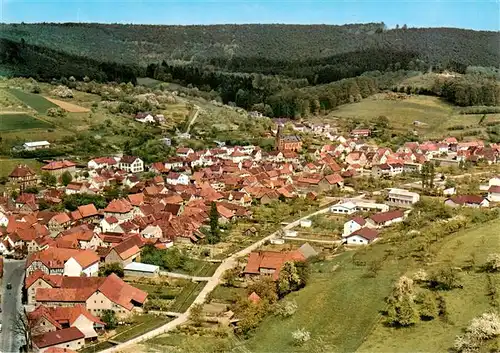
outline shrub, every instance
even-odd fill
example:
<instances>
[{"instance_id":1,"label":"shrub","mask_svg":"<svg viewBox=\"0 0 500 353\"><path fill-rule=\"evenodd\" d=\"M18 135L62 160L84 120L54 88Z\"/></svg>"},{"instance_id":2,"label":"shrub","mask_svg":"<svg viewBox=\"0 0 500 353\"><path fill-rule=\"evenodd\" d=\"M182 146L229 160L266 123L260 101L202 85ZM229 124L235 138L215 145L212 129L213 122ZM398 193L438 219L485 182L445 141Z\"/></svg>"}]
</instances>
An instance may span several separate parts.
<instances>
[{"instance_id":1,"label":"shrub","mask_svg":"<svg viewBox=\"0 0 500 353\"><path fill-rule=\"evenodd\" d=\"M415 304L410 296L406 295L400 299L402 300L391 302L388 311L388 315L387 324L398 327L408 327L413 325L417 323L419 319L418 311L417 310Z\"/></svg>"},{"instance_id":2,"label":"shrub","mask_svg":"<svg viewBox=\"0 0 500 353\"><path fill-rule=\"evenodd\" d=\"M426 291L422 292L417 296L416 303L420 304L420 308L419 312L421 319L426 320L432 320L437 317L439 313L435 298L430 292Z\"/></svg>"},{"instance_id":3,"label":"shrub","mask_svg":"<svg viewBox=\"0 0 500 353\"><path fill-rule=\"evenodd\" d=\"M310 340L311 336L310 332L305 330L306 329L297 329L296 331L292 332L292 336L295 345L301 345Z\"/></svg>"},{"instance_id":4,"label":"shrub","mask_svg":"<svg viewBox=\"0 0 500 353\"><path fill-rule=\"evenodd\" d=\"M108 329L112 329L116 327L118 323L115 312L111 310L104 310L103 314L101 316L101 320L106 324L106 328Z\"/></svg>"},{"instance_id":5,"label":"shrub","mask_svg":"<svg viewBox=\"0 0 500 353\"><path fill-rule=\"evenodd\" d=\"M455 288L461 288L459 275L456 271L451 268L443 268L431 274L429 281L429 286L434 289L439 290L451 290Z\"/></svg>"},{"instance_id":6,"label":"shrub","mask_svg":"<svg viewBox=\"0 0 500 353\"><path fill-rule=\"evenodd\" d=\"M190 319L193 323L194 325L198 327L201 326L203 318L202 313L203 315L203 305L201 304L194 304L190 311Z\"/></svg>"},{"instance_id":7,"label":"shrub","mask_svg":"<svg viewBox=\"0 0 500 353\"><path fill-rule=\"evenodd\" d=\"M413 280L418 283L426 282L427 281L429 277L426 271L422 269L419 269L413 276Z\"/></svg>"},{"instance_id":8,"label":"shrub","mask_svg":"<svg viewBox=\"0 0 500 353\"><path fill-rule=\"evenodd\" d=\"M396 300L399 301L406 297L412 297L414 292L414 287L413 280L410 278L406 276L401 276L396 283L393 290L393 295Z\"/></svg>"},{"instance_id":9,"label":"shrub","mask_svg":"<svg viewBox=\"0 0 500 353\"><path fill-rule=\"evenodd\" d=\"M488 255L485 266L485 270L489 272L499 272L500 270L500 254L498 253L494 253Z\"/></svg>"},{"instance_id":10,"label":"shrub","mask_svg":"<svg viewBox=\"0 0 500 353\"><path fill-rule=\"evenodd\" d=\"M123 268L121 264L117 262L113 262L115 263L111 263L103 265L99 268L99 277L107 277L111 274L113 273L122 278L124 277L124 272Z\"/></svg>"},{"instance_id":11,"label":"shrub","mask_svg":"<svg viewBox=\"0 0 500 353\"><path fill-rule=\"evenodd\" d=\"M480 346L481 342L500 336L500 317L495 313L483 313L480 317L474 318L471 322L464 335L457 336L455 341L454 348L459 352L471 352L476 350Z\"/></svg>"},{"instance_id":12,"label":"shrub","mask_svg":"<svg viewBox=\"0 0 500 353\"><path fill-rule=\"evenodd\" d=\"M282 318L286 318L292 316L296 312L298 308L297 304L294 300L292 301L284 301L276 305L275 314L282 317Z\"/></svg>"}]
</instances>

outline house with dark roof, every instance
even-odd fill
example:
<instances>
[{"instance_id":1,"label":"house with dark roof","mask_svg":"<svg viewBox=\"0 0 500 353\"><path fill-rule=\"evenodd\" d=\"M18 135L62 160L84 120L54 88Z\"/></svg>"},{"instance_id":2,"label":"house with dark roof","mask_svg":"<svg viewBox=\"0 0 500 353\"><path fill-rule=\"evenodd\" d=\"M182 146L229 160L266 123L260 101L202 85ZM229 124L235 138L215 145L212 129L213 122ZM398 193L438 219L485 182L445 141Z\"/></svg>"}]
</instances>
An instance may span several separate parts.
<instances>
[{"instance_id":1,"label":"house with dark roof","mask_svg":"<svg viewBox=\"0 0 500 353\"><path fill-rule=\"evenodd\" d=\"M375 214L371 216L367 219L367 226L371 228L380 228L389 226L395 223L402 222L405 217L405 213L401 210L392 210L394 211L380 212Z\"/></svg>"},{"instance_id":2,"label":"house with dark roof","mask_svg":"<svg viewBox=\"0 0 500 353\"><path fill-rule=\"evenodd\" d=\"M28 187L37 185L38 181L36 173L29 167L27 165L23 165L19 164L19 165L15 167L13 171L9 175L9 181L14 185L18 186L22 192Z\"/></svg>"},{"instance_id":3,"label":"house with dark roof","mask_svg":"<svg viewBox=\"0 0 500 353\"><path fill-rule=\"evenodd\" d=\"M444 205L451 207L470 207L474 208L485 207L489 207L489 200L481 196L477 195L462 195L458 196L453 196L445 200Z\"/></svg>"},{"instance_id":4,"label":"house with dark roof","mask_svg":"<svg viewBox=\"0 0 500 353\"><path fill-rule=\"evenodd\" d=\"M62 161L54 161L50 162L46 165L41 168L43 172L46 172L53 175L58 176L59 176L66 172L73 174L76 172L76 164L70 161L64 160L60 160Z\"/></svg>"},{"instance_id":5,"label":"house with dark roof","mask_svg":"<svg viewBox=\"0 0 500 353\"><path fill-rule=\"evenodd\" d=\"M300 251L296 250L297 251L282 252L266 251L250 252L247 263L243 273L247 276L263 275L270 276L275 280L279 279L279 274L282 266L289 261L305 261L306 259L304 255Z\"/></svg>"},{"instance_id":6,"label":"house with dark roof","mask_svg":"<svg viewBox=\"0 0 500 353\"><path fill-rule=\"evenodd\" d=\"M360 229L366 225L366 222L364 218L360 216L357 216L352 218L348 221L344 223L343 231L343 235L341 236L345 237L349 235L355 231Z\"/></svg>"},{"instance_id":7,"label":"house with dark roof","mask_svg":"<svg viewBox=\"0 0 500 353\"><path fill-rule=\"evenodd\" d=\"M139 157L131 156L124 156L120 159L119 164L119 168L129 173L139 173L144 171L144 163Z\"/></svg>"},{"instance_id":8,"label":"house with dark roof","mask_svg":"<svg viewBox=\"0 0 500 353\"><path fill-rule=\"evenodd\" d=\"M85 336L78 328L74 327L70 327L64 329L48 332L38 335L32 337L33 346L36 352L41 353L47 352L50 348L68 348L74 350L79 350L84 346L85 342Z\"/></svg>"},{"instance_id":9,"label":"house with dark roof","mask_svg":"<svg viewBox=\"0 0 500 353\"><path fill-rule=\"evenodd\" d=\"M363 227L363 228L357 230L353 232L344 238L347 245L366 245L371 243L377 239L379 233L375 230L367 227Z\"/></svg>"}]
</instances>

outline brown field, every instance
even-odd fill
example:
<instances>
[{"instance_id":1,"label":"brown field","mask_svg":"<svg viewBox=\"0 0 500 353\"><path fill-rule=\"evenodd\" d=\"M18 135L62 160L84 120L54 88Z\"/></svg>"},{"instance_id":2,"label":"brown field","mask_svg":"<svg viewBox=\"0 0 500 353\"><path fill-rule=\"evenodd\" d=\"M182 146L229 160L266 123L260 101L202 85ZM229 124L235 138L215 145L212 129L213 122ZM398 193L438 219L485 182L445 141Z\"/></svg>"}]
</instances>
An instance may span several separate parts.
<instances>
[{"instance_id":1,"label":"brown field","mask_svg":"<svg viewBox=\"0 0 500 353\"><path fill-rule=\"evenodd\" d=\"M55 104L61 108L71 113L83 113L88 112L91 110L90 109L83 107L70 103L63 101L47 97L45 97L47 100Z\"/></svg>"}]
</instances>

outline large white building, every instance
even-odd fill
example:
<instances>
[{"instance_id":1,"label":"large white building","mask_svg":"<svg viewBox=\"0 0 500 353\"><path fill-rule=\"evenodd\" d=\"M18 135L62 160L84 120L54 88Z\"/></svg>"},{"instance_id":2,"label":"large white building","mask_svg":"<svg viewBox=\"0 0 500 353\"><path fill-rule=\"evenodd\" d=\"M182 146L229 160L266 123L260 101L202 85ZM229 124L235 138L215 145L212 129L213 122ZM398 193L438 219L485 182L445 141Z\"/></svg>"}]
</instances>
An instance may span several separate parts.
<instances>
[{"instance_id":1,"label":"large white building","mask_svg":"<svg viewBox=\"0 0 500 353\"><path fill-rule=\"evenodd\" d=\"M46 149L50 148L50 143L47 141L34 141L32 142L25 142L23 145L23 149L29 151L31 151L41 149Z\"/></svg>"},{"instance_id":2,"label":"large white building","mask_svg":"<svg viewBox=\"0 0 500 353\"><path fill-rule=\"evenodd\" d=\"M389 191L388 197L388 201L391 203L402 206L410 206L414 204L420 200L420 195L417 193L411 192L407 190L403 189L398 189L394 188Z\"/></svg>"}]
</instances>

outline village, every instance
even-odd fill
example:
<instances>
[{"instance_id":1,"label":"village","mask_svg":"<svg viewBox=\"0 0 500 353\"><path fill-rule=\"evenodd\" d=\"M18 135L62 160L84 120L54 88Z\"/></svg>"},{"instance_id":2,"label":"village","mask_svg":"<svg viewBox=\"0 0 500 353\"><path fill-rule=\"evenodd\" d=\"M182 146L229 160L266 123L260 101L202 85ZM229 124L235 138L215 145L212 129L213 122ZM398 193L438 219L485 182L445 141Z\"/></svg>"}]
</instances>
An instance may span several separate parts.
<instances>
[{"instance_id":1,"label":"village","mask_svg":"<svg viewBox=\"0 0 500 353\"><path fill-rule=\"evenodd\" d=\"M365 247L384 239L387 230L406 220L423 199L439 203L448 208L494 209L500 205L500 144L485 144L482 140L460 141L451 136L437 141L407 142L395 150L372 143L370 129L359 128L343 134L329 126L278 121L274 122L275 150L266 152L256 145L228 146L199 150L178 146L174 157L148 164L138 157L127 155L96 156L85 164L67 159L49 160L38 174L27 165L19 164L9 175L8 187L0 199L0 225L3 280L2 315L3 331L9 331L12 350L21 340L29 351L44 352L116 350L181 326L202 321L244 329L245 317L252 309L231 308L237 297L220 304L213 300L221 285L229 283L249 304L267 300L254 283L280 280L283 271L297 271L301 277L302 263ZM303 148L303 134L312 134L330 142L316 148ZM47 141L24 142L23 148L29 150L51 148ZM305 279L278 293L279 299L305 285ZM143 123L154 122L162 118L143 113L134 118ZM24 334L15 328L23 325Z\"/></svg>"}]
</instances>

